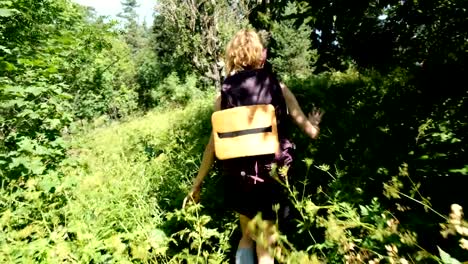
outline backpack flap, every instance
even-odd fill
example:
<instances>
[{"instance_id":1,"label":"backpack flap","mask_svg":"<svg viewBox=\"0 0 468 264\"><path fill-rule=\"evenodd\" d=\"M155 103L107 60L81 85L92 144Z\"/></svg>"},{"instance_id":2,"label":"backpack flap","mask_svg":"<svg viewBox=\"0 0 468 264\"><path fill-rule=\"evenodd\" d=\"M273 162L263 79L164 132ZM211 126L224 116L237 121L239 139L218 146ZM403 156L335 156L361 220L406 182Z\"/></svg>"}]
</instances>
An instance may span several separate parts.
<instances>
[{"instance_id":1,"label":"backpack flap","mask_svg":"<svg viewBox=\"0 0 468 264\"><path fill-rule=\"evenodd\" d=\"M279 149L279 142L275 110L274 105L254 105L250 106L241 106L218 111L212 114L212 121L215 151L216 157L221 160L244 157L277 153Z\"/></svg>"}]
</instances>

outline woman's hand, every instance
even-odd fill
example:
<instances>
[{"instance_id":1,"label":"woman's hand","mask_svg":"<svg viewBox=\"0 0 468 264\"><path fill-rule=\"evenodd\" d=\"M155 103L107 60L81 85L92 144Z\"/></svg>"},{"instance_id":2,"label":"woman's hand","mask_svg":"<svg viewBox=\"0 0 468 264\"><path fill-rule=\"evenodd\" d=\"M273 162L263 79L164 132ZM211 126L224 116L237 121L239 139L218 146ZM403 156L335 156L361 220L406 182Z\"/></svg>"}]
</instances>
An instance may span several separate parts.
<instances>
[{"instance_id":1,"label":"woman's hand","mask_svg":"<svg viewBox=\"0 0 468 264\"><path fill-rule=\"evenodd\" d=\"M214 162L215 158L214 141L213 134L211 134L208 144L206 145L199 171L194 181L193 187L189 193L185 198L183 202L182 208L185 208L187 204L191 202L198 203L200 198L201 185L204 179L209 172ZM220 93L215 100L214 107L215 112L221 110L221 98Z\"/></svg>"},{"instance_id":2,"label":"woman's hand","mask_svg":"<svg viewBox=\"0 0 468 264\"><path fill-rule=\"evenodd\" d=\"M311 124L315 126L318 126L321 121L323 114L324 116L324 111L323 111L320 109L315 107L314 106L312 110L308 115L308 119Z\"/></svg>"},{"instance_id":3,"label":"woman's hand","mask_svg":"<svg viewBox=\"0 0 468 264\"><path fill-rule=\"evenodd\" d=\"M188 203L192 202L197 203L199 202L200 196L201 186L197 185L196 184L185 198L183 202L182 208L184 208L186 207Z\"/></svg>"},{"instance_id":4,"label":"woman's hand","mask_svg":"<svg viewBox=\"0 0 468 264\"><path fill-rule=\"evenodd\" d=\"M319 124L322 118L323 112L319 110L314 107L312 112L306 117L299 105L296 98L292 92L287 88L287 86L282 83L280 83L284 98L290 115L295 123L309 136L313 139L317 138L319 131Z\"/></svg>"}]
</instances>

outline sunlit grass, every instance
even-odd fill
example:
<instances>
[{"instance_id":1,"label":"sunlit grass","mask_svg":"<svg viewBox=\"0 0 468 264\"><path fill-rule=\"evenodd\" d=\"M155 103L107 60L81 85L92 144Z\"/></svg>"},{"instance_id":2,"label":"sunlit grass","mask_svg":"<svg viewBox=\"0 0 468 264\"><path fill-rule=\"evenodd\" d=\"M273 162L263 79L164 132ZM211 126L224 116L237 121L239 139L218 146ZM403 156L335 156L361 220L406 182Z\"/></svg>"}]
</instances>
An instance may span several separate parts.
<instances>
[{"instance_id":1,"label":"sunlit grass","mask_svg":"<svg viewBox=\"0 0 468 264\"><path fill-rule=\"evenodd\" d=\"M30 187L20 192L9 193L2 191L1 207L10 209L2 214L1 226L5 232L0 237L1 247L0 260L4 263L65 263L80 263L99 262L112 260L121 263L133 261L155 262L157 258L163 260L170 234L166 234L161 230L166 212L159 204L172 205L178 202L168 197L169 202L162 199L169 194L182 196L190 186L189 182L196 168L194 157L188 159L191 166L184 168L172 162L180 162L194 153L189 151L182 153L178 149L180 142L176 142L181 136L176 128L180 126L191 126L186 122L193 122L201 110L209 113L212 99L208 95L206 99L195 101L184 108L180 107L153 110L145 115L119 123L112 123L83 132L71 138L71 147L69 161L57 173L28 181Z\"/></svg>"}]
</instances>

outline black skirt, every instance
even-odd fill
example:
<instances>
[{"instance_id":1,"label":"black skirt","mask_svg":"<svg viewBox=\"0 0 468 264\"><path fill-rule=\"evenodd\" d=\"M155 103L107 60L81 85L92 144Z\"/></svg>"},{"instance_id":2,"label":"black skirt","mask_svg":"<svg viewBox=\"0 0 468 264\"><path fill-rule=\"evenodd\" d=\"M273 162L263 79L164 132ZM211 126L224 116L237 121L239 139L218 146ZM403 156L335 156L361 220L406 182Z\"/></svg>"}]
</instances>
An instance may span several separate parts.
<instances>
[{"instance_id":1,"label":"black skirt","mask_svg":"<svg viewBox=\"0 0 468 264\"><path fill-rule=\"evenodd\" d=\"M287 203L287 191L284 186L280 183L287 175L278 175L275 177L270 175L272 167L290 166L292 161L292 149L291 144L284 144L283 141L281 154L277 157L273 155L266 155L225 160L221 162L223 176L225 177L225 200L229 208L237 212L250 218L254 217L260 212L263 220L273 220L284 217L285 206Z\"/></svg>"}]
</instances>

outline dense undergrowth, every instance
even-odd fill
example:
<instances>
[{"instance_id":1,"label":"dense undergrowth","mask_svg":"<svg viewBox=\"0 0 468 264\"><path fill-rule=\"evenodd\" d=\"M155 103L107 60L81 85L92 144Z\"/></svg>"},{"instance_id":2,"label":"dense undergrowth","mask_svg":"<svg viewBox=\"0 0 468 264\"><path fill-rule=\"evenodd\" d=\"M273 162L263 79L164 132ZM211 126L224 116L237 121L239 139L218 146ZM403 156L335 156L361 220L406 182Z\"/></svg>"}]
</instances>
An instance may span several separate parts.
<instances>
[{"instance_id":1,"label":"dense undergrowth","mask_svg":"<svg viewBox=\"0 0 468 264\"><path fill-rule=\"evenodd\" d=\"M28 180L22 185L1 189L1 211L0 260L4 263L207 263L230 263L240 235L235 214L225 210L223 204L222 179L215 168L204 185L201 205L194 205L185 210L179 209L197 171L202 153L209 136L213 94L205 94L203 99L195 99L185 107L176 104L158 108L144 116L131 118L121 122L107 121L71 137L68 157L56 170ZM388 156L402 153L388 148L394 135L369 131L369 135L383 139L371 139L357 136L370 128L364 123L358 123L365 113L375 113L368 109L350 108L350 103L364 90L371 89L378 78L366 77L352 70L345 73L335 73L302 80L290 80L290 85L307 111L314 102L327 110L319 140L312 142L292 126L290 132L297 146L295 163L284 191L290 195L291 216L281 220L278 246L273 251L281 263L453 263L445 251L460 259L466 259L466 253L459 245L466 247L466 226L459 208L455 205L449 218L450 200L432 199L439 207L431 205L421 177L415 173L424 168L418 159L397 159L393 160L373 158L372 152L381 153L387 147ZM384 113L374 121L382 123L374 128L380 131L382 126L391 125L391 113ZM419 137L437 132L435 127L423 129L426 122L422 122L414 136ZM342 94L342 100L335 98L334 104L326 103L330 94ZM389 89L385 96L376 94L370 101L392 95ZM375 107L378 112L378 105L367 101L362 107ZM299 89L305 86L313 87L307 91ZM441 232L449 238L443 240ZM348 118L337 118L345 114Z\"/></svg>"},{"instance_id":2,"label":"dense undergrowth","mask_svg":"<svg viewBox=\"0 0 468 264\"><path fill-rule=\"evenodd\" d=\"M87 263L128 262L133 260L150 261L169 259L166 255L172 227L167 224L167 214L180 206L187 188L187 184L197 167L197 153L201 153L204 137L196 137L208 127L199 116L206 116L210 108L205 101L199 101L184 110L166 111L155 111L143 117L120 124L116 123L89 131L73 139L68 160L57 171L27 181L19 192L16 187L2 190L1 200L2 212L1 258L2 263L21 263L32 262L53 263L74 262ZM188 127L200 132L190 138Z\"/></svg>"},{"instance_id":3,"label":"dense undergrowth","mask_svg":"<svg viewBox=\"0 0 468 264\"><path fill-rule=\"evenodd\" d=\"M219 88L223 73L223 49L237 29L251 26L262 30L272 67L296 95L306 113L316 105L326 111L318 140L311 141L291 123L289 132L296 146L294 163L284 190L289 197L290 216L279 220L278 246L272 249L279 263L457 263L468 260L468 227L462 212L468 207L466 192L467 158L468 92L464 84L466 73L466 11L463 1L364 1L356 6L347 2L270 1L206 1L197 6L196 1L160 0L152 28L137 23L136 0L123 0L122 24L107 22L90 9L66 0L0 0L0 263L231 263L240 234L235 214L225 210L223 200L223 180L215 167L204 184L201 204L181 210L181 205L199 165L204 146L209 137L214 85ZM262 222L256 218L253 233L260 234Z\"/></svg>"}]
</instances>

